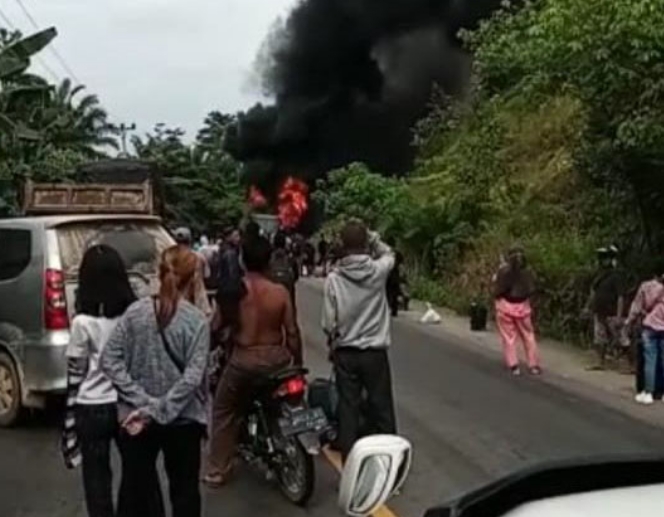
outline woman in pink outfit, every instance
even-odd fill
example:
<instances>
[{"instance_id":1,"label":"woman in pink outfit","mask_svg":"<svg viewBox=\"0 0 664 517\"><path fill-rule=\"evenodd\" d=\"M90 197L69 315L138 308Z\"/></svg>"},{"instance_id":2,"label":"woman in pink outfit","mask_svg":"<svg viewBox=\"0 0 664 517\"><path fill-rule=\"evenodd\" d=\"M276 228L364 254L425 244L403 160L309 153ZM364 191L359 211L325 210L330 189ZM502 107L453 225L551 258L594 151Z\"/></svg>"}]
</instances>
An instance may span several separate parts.
<instances>
[{"instance_id":1,"label":"woman in pink outfit","mask_svg":"<svg viewBox=\"0 0 664 517\"><path fill-rule=\"evenodd\" d=\"M497 324L502 343L505 362L511 373L516 376L521 374L516 345L518 339L522 340L530 373L534 375L541 374L538 348L532 321L532 310L530 300L535 291L535 283L533 275L527 266L524 251L520 248L513 248L508 252L507 260L500 268L495 278L495 305Z\"/></svg>"}]
</instances>

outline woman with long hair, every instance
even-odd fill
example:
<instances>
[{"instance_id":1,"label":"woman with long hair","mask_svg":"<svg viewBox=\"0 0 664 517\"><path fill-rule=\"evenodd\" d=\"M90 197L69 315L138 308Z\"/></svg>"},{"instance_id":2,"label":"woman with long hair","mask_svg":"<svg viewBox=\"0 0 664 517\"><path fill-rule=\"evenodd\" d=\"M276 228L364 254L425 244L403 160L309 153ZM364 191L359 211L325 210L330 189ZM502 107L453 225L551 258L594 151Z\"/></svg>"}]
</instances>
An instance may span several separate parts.
<instances>
[{"instance_id":1,"label":"woman with long hair","mask_svg":"<svg viewBox=\"0 0 664 517\"><path fill-rule=\"evenodd\" d=\"M532 309L530 300L535 293L535 283L533 275L528 267L523 249L514 246L508 253L505 263L501 265L495 279L495 305L498 330L501 338L506 366L513 375L520 375L521 371L516 347L516 343L519 338L523 343L530 373L534 375L541 375L541 370L537 343L532 320Z\"/></svg>"},{"instance_id":2,"label":"woman with long hair","mask_svg":"<svg viewBox=\"0 0 664 517\"><path fill-rule=\"evenodd\" d=\"M102 355L102 367L118 391L122 431L119 442L123 463L123 485L118 511L119 517L151 517L149 502L145 499L146 480L155 467L159 454L163 452L165 469L168 477L173 517L199 517L201 513L201 499L199 487L201 444L207 423L206 394L204 383L209 344L209 327L205 315L194 306L196 274L199 266L198 255L183 246L175 246L163 251L160 266L160 289L157 297L140 300L129 308L113 332Z\"/></svg>"},{"instance_id":3,"label":"woman with long hair","mask_svg":"<svg viewBox=\"0 0 664 517\"><path fill-rule=\"evenodd\" d=\"M100 356L119 319L136 299L131 287L123 260L115 249L105 245L97 245L88 249L84 255L79 270L79 284L76 302L76 315L72 321L70 342L67 349L68 365L68 387L67 408L62 443L62 449L67 467L72 468L82 463L82 476L88 515L92 517L115 517L113 500L111 463L110 456L111 444L118 437L117 393L109 379L100 369Z\"/></svg>"}]
</instances>

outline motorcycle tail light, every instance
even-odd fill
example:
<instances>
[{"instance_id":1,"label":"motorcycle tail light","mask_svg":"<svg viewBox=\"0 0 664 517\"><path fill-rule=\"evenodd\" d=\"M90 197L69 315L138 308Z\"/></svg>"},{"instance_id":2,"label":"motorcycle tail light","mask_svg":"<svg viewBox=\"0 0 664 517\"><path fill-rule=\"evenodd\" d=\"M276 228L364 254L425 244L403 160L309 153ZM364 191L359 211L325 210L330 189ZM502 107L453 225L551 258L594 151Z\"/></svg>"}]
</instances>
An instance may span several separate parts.
<instances>
[{"instance_id":1,"label":"motorcycle tail light","mask_svg":"<svg viewBox=\"0 0 664 517\"><path fill-rule=\"evenodd\" d=\"M296 396L300 396L304 394L306 390L306 380L302 377L294 377L286 381L276 390L275 395L277 397L282 397L287 396L291 397Z\"/></svg>"}]
</instances>

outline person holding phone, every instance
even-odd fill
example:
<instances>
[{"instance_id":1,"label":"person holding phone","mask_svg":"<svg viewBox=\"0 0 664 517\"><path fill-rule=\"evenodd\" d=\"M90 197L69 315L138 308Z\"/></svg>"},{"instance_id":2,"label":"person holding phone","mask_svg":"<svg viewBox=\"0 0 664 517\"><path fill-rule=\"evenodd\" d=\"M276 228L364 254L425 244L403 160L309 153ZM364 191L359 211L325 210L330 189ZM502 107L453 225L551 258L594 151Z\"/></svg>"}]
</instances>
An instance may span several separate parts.
<instances>
[{"instance_id":1,"label":"person holding phone","mask_svg":"<svg viewBox=\"0 0 664 517\"><path fill-rule=\"evenodd\" d=\"M392 249L360 221L351 221L344 226L340 235L343 248L343 256L325 281L322 326L327 336L339 394L339 445L344 461L362 433L362 414L365 409L370 418L366 425L379 434L395 434L397 429L393 398L391 371L388 352L392 339L386 286L390 272L396 263ZM366 393L366 404L363 404L363 393Z\"/></svg>"}]
</instances>

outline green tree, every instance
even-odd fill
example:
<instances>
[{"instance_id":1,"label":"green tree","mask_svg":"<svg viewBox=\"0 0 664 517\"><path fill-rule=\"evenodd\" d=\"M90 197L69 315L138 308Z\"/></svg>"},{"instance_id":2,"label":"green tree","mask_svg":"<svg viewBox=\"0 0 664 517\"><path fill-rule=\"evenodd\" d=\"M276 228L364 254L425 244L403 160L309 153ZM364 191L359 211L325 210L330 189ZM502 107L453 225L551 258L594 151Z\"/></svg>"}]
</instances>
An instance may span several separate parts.
<instances>
[{"instance_id":1,"label":"green tree","mask_svg":"<svg viewBox=\"0 0 664 517\"><path fill-rule=\"evenodd\" d=\"M524 2L504 2L502 11L483 22L475 32L462 34L474 56L473 75L469 90L460 100L438 95L433 98L433 110L416 126L415 141L419 151L415 169L398 193L399 204L383 202L383 192L394 192L394 184L357 169L332 174L323 194L333 221L346 211L394 229L410 262L421 264L429 279L416 285L415 292L465 310L472 299L488 298L488 284L500 254L516 242L523 245L539 279L538 320L543 329L565 336L582 333L578 315L588 289L597 245L618 241L628 267L639 273L650 257L664 251L664 103L664 0L627 0L613 3L602 0L532 0Z\"/></svg>"},{"instance_id":2,"label":"green tree","mask_svg":"<svg viewBox=\"0 0 664 517\"><path fill-rule=\"evenodd\" d=\"M28 125L34 113L35 103L38 105L48 93L48 84L40 78L25 73L30 64L30 58L41 50L53 40L57 33L53 27L24 38L17 32L10 32L3 29L0 33L0 157L5 156L14 151L25 141L34 141L39 140L40 134Z\"/></svg>"},{"instance_id":3,"label":"green tree","mask_svg":"<svg viewBox=\"0 0 664 517\"><path fill-rule=\"evenodd\" d=\"M151 133L142 138L134 137L132 142L138 157L153 162L161 173L165 186L166 205L168 211L167 218L174 223L185 224L197 231L210 231L238 222L242 215L245 197L245 192L239 181L239 164L222 148L227 126L233 120L229 116L216 112L211 112L206 119L193 144L187 144L183 141L184 131L178 128L170 128L158 123Z\"/></svg>"},{"instance_id":4,"label":"green tree","mask_svg":"<svg viewBox=\"0 0 664 517\"><path fill-rule=\"evenodd\" d=\"M638 224L629 232L646 238L630 242L637 248L648 247L652 253L664 250L664 168L664 105L661 101L664 94L664 0L628 0L617 2L598 0L540 0L527 2L523 9L514 4L484 24L478 32L467 35L470 48L474 51L481 95L487 98L495 95L528 98L535 104L544 96L552 94L571 94L581 102L587 121L587 126L575 154L576 165L610 194L615 205L627 207L638 216Z\"/></svg>"},{"instance_id":5,"label":"green tree","mask_svg":"<svg viewBox=\"0 0 664 517\"><path fill-rule=\"evenodd\" d=\"M329 173L326 180L319 182L313 196L315 201L324 207L324 213L327 224L326 232L335 233L344 222L351 218L360 219L386 236L394 237L411 258L414 265L420 265L431 273L436 267L437 258L452 251L451 247L459 242L462 233L467 231L467 224L459 219L443 200L434 200L420 194L422 184L417 184L402 179L386 177L372 171L364 164L356 163Z\"/></svg>"},{"instance_id":6,"label":"green tree","mask_svg":"<svg viewBox=\"0 0 664 517\"><path fill-rule=\"evenodd\" d=\"M76 97L83 87L72 88L72 83L68 79L56 88L43 78L26 72L30 63L30 58L50 43L56 35L56 30L51 28L24 38L19 32L0 29L0 216L15 215L18 211L18 193L27 177L38 181L66 181L72 178L75 168L89 158L103 155L106 147L117 147L115 140L111 138L106 127L106 115L95 96Z\"/></svg>"},{"instance_id":7,"label":"green tree","mask_svg":"<svg viewBox=\"0 0 664 517\"><path fill-rule=\"evenodd\" d=\"M106 155L105 148L118 149L118 143L113 131L109 128L107 112L101 107L98 97L90 94L79 97L86 87L82 85L74 86L69 78L63 80L53 92L41 112L40 128L45 140L60 148L72 149L92 158Z\"/></svg>"}]
</instances>

